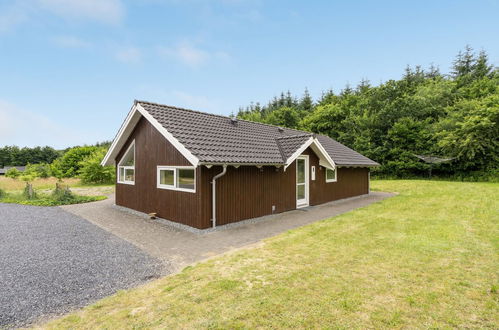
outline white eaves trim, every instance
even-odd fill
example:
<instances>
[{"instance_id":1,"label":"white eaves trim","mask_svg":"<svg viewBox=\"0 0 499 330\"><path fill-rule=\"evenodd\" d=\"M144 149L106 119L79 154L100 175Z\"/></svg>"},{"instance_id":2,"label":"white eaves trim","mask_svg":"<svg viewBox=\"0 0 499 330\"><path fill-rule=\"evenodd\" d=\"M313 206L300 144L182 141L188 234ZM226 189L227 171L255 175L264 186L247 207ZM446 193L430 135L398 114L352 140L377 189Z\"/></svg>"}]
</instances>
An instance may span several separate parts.
<instances>
[{"instance_id":1,"label":"white eaves trim","mask_svg":"<svg viewBox=\"0 0 499 330\"><path fill-rule=\"evenodd\" d=\"M101 163L102 166L113 165L113 161L123 146L138 122L141 116L148 120L184 157L195 167L199 164L199 159L195 156L186 148L170 133L153 117L138 103L135 103L121 127L106 155Z\"/></svg>"},{"instance_id":2,"label":"white eaves trim","mask_svg":"<svg viewBox=\"0 0 499 330\"><path fill-rule=\"evenodd\" d=\"M136 110L135 104L129 112L125 120L121 126L118 132L106 154L104 158L101 163L102 166L107 166L114 165L114 160L120 150L121 150L127 139L140 119L140 114Z\"/></svg>"},{"instance_id":3,"label":"white eaves trim","mask_svg":"<svg viewBox=\"0 0 499 330\"><path fill-rule=\"evenodd\" d=\"M328 153L324 148L317 138L313 138L315 143L311 145L311 147L314 151L317 154L321 155L325 158L320 157L319 160L319 165L320 165L327 168L333 169L337 168L335 163Z\"/></svg>"},{"instance_id":4,"label":"white eaves trim","mask_svg":"<svg viewBox=\"0 0 499 330\"><path fill-rule=\"evenodd\" d=\"M170 133L152 116L138 103L136 105L137 110L161 133L188 161L195 167L199 164L199 159L195 156L186 148Z\"/></svg>"},{"instance_id":5,"label":"white eaves trim","mask_svg":"<svg viewBox=\"0 0 499 330\"><path fill-rule=\"evenodd\" d=\"M329 155L323 147L317 138L312 137L308 140L298 149L286 160L286 165L284 166L284 170L289 166L310 146L314 152L319 156L319 164L327 168L335 169L336 165Z\"/></svg>"}]
</instances>

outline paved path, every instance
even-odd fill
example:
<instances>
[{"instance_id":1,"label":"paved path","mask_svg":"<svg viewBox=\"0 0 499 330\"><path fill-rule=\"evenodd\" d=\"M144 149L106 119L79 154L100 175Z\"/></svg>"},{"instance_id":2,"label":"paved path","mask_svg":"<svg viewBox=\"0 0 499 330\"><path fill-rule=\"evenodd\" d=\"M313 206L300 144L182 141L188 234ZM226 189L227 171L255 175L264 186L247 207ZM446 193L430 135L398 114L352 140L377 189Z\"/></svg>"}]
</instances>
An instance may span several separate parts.
<instances>
[{"instance_id":1,"label":"paved path","mask_svg":"<svg viewBox=\"0 0 499 330\"><path fill-rule=\"evenodd\" d=\"M63 206L65 210L82 217L139 247L153 256L169 263L174 270L179 270L188 265L215 255L254 243L288 230L350 211L393 196L393 194L380 192L374 192L369 195L348 199L264 217L255 220L247 221L235 226L216 231L200 234L194 233L163 224L157 220L151 220L146 217L124 211L114 206L114 198L95 203Z\"/></svg>"},{"instance_id":2,"label":"paved path","mask_svg":"<svg viewBox=\"0 0 499 330\"><path fill-rule=\"evenodd\" d=\"M26 325L41 318L68 312L73 309L84 306L98 299L112 294L118 290L135 286L149 279L166 274L164 264L128 242L75 215L56 207L39 207L10 204L0 204L0 329Z\"/></svg>"}]
</instances>

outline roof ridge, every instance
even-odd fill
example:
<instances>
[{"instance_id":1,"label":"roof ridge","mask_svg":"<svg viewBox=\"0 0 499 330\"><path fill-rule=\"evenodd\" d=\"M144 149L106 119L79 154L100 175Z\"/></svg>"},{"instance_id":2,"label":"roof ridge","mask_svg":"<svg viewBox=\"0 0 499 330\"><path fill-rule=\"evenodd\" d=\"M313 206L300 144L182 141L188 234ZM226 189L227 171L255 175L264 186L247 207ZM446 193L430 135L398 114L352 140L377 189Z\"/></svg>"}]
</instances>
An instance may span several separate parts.
<instances>
[{"instance_id":1,"label":"roof ridge","mask_svg":"<svg viewBox=\"0 0 499 330\"><path fill-rule=\"evenodd\" d=\"M227 119L232 119L231 117L222 115L205 112L197 110L168 105L159 103L141 100L134 100L134 103L145 103L153 105L165 107L179 110L197 113L211 116L224 118ZM264 123L237 118L238 121L242 121L247 122L253 124L261 125L279 128L283 128L284 127L280 126ZM285 127L285 129L303 133L314 134L312 133L301 130L289 128Z\"/></svg>"},{"instance_id":2,"label":"roof ridge","mask_svg":"<svg viewBox=\"0 0 499 330\"><path fill-rule=\"evenodd\" d=\"M285 139L301 137L310 137L314 135L313 133L307 133L303 134L293 135L284 136L280 136L275 138L276 140L279 139Z\"/></svg>"}]
</instances>

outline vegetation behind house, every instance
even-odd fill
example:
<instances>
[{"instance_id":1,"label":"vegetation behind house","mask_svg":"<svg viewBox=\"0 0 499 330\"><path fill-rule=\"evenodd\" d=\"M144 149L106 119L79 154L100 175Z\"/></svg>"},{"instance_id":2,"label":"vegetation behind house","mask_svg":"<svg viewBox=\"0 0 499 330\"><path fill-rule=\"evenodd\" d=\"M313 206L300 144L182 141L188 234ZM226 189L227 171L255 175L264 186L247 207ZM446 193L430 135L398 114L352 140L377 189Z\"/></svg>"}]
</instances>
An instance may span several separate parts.
<instances>
[{"instance_id":1,"label":"vegetation behind house","mask_svg":"<svg viewBox=\"0 0 499 330\"><path fill-rule=\"evenodd\" d=\"M487 54L483 51L478 54L468 47L457 55L450 74L442 74L434 65L425 70L419 66L412 68L408 67L401 79L388 81L375 87L364 79L354 88L347 85L341 92L326 91L318 101L313 101L307 90L300 100L289 93L283 93L263 106L258 103L240 109L236 117L244 119L304 130L327 135L378 162L383 165L374 173L381 176L410 177L427 175L430 166L434 167L434 172L442 176L473 180L499 180L499 69L490 64ZM431 155L453 160L437 165L426 164L414 155Z\"/></svg>"},{"instance_id":2,"label":"vegetation behind house","mask_svg":"<svg viewBox=\"0 0 499 330\"><path fill-rule=\"evenodd\" d=\"M468 47L455 58L451 74L442 74L437 67L407 69L400 80L391 80L374 87L365 79L354 88L347 86L340 92L326 91L319 100L314 101L306 89L301 100L288 93L282 93L263 107L258 103L240 109L237 116L244 119L304 130L327 135L352 148L381 164L373 173L379 177L416 177L427 176L430 169L439 177L473 181L478 180L499 181L499 69L490 64L487 54L483 51L478 54ZM103 168L100 163L111 142L105 142L90 146L80 146L58 151L50 147L21 148L13 146L0 147L0 167L10 165L28 165L27 174L38 177L53 176L59 178L80 177L84 183L111 184L116 180L114 167ZM423 162L415 155L429 155L452 159L450 161L434 165ZM21 177L21 173L11 169L10 177Z\"/></svg>"},{"instance_id":3,"label":"vegetation behind house","mask_svg":"<svg viewBox=\"0 0 499 330\"><path fill-rule=\"evenodd\" d=\"M115 172L114 167L102 167L100 163L110 145L110 141L89 146L78 146L57 151L50 147L21 148L14 146L7 146L0 149L0 160L5 166L22 165L26 165L26 170L22 172L14 168L7 170L6 177L16 179L28 179L24 181L31 181L36 178L42 178L55 177L59 179L79 177L86 184L113 184L115 180Z\"/></svg>"}]
</instances>

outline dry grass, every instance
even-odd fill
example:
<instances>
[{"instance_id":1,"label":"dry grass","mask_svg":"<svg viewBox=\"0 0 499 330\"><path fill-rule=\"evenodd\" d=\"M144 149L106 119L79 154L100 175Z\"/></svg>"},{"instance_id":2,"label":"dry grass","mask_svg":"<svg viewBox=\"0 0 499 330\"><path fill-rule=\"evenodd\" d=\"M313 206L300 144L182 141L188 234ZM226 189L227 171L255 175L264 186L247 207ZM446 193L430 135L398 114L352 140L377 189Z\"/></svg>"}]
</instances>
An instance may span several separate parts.
<instances>
[{"instance_id":1,"label":"dry grass","mask_svg":"<svg viewBox=\"0 0 499 330\"><path fill-rule=\"evenodd\" d=\"M499 251L499 184L463 183L416 181L376 181L371 185L377 190L400 192L398 196L340 216L290 231L269 240L262 246L222 256L183 270L180 274L160 279L138 288L117 293L77 312L42 326L50 329L215 328L497 328L499 323L499 283L498 279Z\"/></svg>"},{"instance_id":2,"label":"dry grass","mask_svg":"<svg viewBox=\"0 0 499 330\"><path fill-rule=\"evenodd\" d=\"M0 189L10 192L18 191L22 191L26 184L23 180L8 178L4 176L0 176ZM55 186L58 179L53 177L48 178L39 178L35 179L32 183L34 189L53 189ZM71 187L81 185L80 179L73 178L63 179L63 183Z\"/></svg>"},{"instance_id":3,"label":"dry grass","mask_svg":"<svg viewBox=\"0 0 499 330\"><path fill-rule=\"evenodd\" d=\"M74 178L67 178L62 181L63 185L68 185L75 194L86 196L92 196L103 195L108 196L114 192L114 185L86 185L82 184L80 179ZM0 189L10 193L18 193L22 191L26 184L23 180L8 178L0 175ZM37 178L32 183L34 189L38 192L48 194L54 189L58 179L53 177L48 178Z\"/></svg>"}]
</instances>

